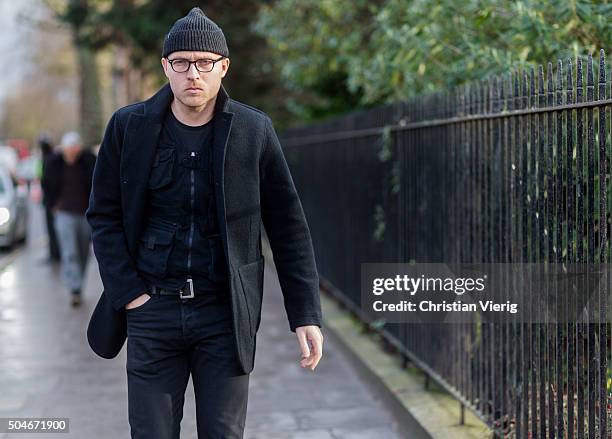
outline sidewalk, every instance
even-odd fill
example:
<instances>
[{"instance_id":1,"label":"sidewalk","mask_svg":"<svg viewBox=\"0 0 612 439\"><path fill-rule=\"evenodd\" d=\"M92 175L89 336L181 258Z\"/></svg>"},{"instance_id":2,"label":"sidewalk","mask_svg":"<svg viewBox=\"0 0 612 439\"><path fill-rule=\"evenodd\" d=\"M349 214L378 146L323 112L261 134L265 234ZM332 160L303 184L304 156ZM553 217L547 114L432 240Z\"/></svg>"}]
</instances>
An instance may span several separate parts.
<instances>
[{"instance_id":1,"label":"sidewalk","mask_svg":"<svg viewBox=\"0 0 612 439\"><path fill-rule=\"evenodd\" d=\"M0 407L0 417L62 417L70 419L70 433L60 437L107 439L128 438L125 348L114 360L104 360L92 353L87 344L85 331L89 317L102 289L94 258L89 265L84 307L74 310L69 305L69 298L59 278L59 268L41 263L46 253L43 237L42 211L39 206L31 205L30 239L26 248L17 251L6 266L0 270ZM289 329L273 264L268 261L266 271L263 316L257 343L256 363L251 379L245 439L398 439L404 437L395 431L394 422L379 401L374 397L330 338L325 338L324 355L315 372L301 368L299 364L300 352L295 335ZM195 439L195 405L191 383L187 391L181 438ZM0 434L0 439L25 439L29 434ZM35 438L59 438L57 434L36 433Z\"/></svg>"},{"instance_id":2,"label":"sidewalk","mask_svg":"<svg viewBox=\"0 0 612 439\"><path fill-rule=\"evenodd\" d=\"M267 256L264 286L265 292L261 327L258 335L255 368L252 374L247 419L247 433L245 437L249 439L397 439L405 437L396 432L393 420L384 407L374 397L330 338L324 335L327 329L323 328L324 339L324 356L314 372L299 367L300 351L295 334L290 332L283 305L281 292L273 263Z\"/></svg>"}]
</instances>

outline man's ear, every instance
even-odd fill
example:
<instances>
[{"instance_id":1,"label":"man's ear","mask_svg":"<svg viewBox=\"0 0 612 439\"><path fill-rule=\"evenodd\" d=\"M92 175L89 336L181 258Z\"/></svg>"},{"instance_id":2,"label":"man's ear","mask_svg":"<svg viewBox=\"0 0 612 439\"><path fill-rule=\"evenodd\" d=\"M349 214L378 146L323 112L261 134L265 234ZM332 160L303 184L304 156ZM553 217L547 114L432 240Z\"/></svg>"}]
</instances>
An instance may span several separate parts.
<instances>
[{"instance_id":1,"label":"man's ear","mask_svg":"<svg viewBox=\"0 0 612 439\"><path fill-rule=\"evenodd\" d=\"M224 68L222 74L222 78L226 76L228 69L229 71L230 59L228 58L224 58L222 61L223 64L222 64Z\"/></svg>"},{"instance_id":2,"label":"man's ear","mask_svg":"<svg viewBox=\"0 0 612 439\"><path fill-rule=\"evenodd\" d=\"M162 65L164 72L165 76L168 77L167 71L168 65L166 58L162 57L160 61Z\"/></svg>"}]
</instances>

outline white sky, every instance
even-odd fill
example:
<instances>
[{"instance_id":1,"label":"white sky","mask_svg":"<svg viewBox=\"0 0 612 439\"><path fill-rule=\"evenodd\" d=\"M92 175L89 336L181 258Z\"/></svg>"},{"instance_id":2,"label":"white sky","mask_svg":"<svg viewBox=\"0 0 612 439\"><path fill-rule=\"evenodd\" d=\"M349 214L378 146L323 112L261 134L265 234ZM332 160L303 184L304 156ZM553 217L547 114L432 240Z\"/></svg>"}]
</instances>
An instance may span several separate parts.
<instances>
[{"instance_id":1,"label":"white sky","mask_svg":"<svg viewBox=\"0 0 612 439\"><path fill-rule=\"evenodd\" d=\"M0 100L2 100L10 89L18 80L21 72L17 69L7 68L7 62L9 59L16 60L25 59L28 51L23 49L27 43L29 31L27 24L17 22L17 16L19 12L33 11L33 6L44 7L43 5L36 5L37 0L0 0L0 53L2 53L3 63L0 79ZM28 63L23 63L24 67Z\"/></svg>"}]
</instances>

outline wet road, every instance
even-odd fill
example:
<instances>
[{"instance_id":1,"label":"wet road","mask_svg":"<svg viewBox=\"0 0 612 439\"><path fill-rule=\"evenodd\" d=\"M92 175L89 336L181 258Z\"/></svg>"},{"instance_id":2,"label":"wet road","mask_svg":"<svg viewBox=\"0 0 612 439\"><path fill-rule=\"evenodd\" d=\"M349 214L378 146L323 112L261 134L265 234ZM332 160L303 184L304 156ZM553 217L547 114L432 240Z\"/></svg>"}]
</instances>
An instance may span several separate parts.
<instances>
[{"instance_id":1,"label":"wet road","mask_svg":"<svg viewBox=\"0 0 612 439\"><path fill-rule=\"evenodd\" d=\"M0 418L39 417L56 417L69 418L70 432L66 434L0 434L0 439L35 437L106 439L129 438L125 365L125 348L117 358L110 360L101 359L91 352L87 344L85 332L88 320L102 287L93 253L88 267L83 306L74 310L69 303L69 295L61 283L58 266L43 262L47 254L42 211L40 205L30 204L29 242L23 247L0 254ZM251 376L245 439L394 439L404 437L396 432L392 418L362 383L347 361L326 338L325 355L314 373L299 367L300 353L295 335L289 331L278 282L272 264L267 263L263 315L258 339L255 369ZM195 405L191 383L187 391L181 438L195 439Z\"/></svg>"}]
</instances>

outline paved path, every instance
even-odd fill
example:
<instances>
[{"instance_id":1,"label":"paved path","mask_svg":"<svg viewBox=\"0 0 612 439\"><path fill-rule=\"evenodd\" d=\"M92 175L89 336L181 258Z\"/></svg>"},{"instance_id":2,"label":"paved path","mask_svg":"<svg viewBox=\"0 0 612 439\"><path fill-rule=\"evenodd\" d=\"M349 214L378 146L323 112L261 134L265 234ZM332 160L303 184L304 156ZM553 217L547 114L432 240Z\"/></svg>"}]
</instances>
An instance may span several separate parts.
<instances>
[{"instance_id":1,"label":"paved path","mask_svg":"<svg viewBox=\"0 0 612 439\"><path fill-rule=\"evenodd\" d=\"M40 205L30 205L30 239L25 247L0 257L0 321L0 417L66 417L70 419L70 434L0 434L0 439L50 438L108 439L129 438L125 365L125 348L115 360L103 360L90 351L85 338L85 328L101 289L96 261L92 258L88 270L85 303L79 310L69 307L69 297L59 278L59 267L41 262L46 254ZM255 368L251 379L245 439L395 439L405 437L396 432L393 420L360 380L347 361L328 339L325 344L324 357L314 373L299 366L300 354L295 333L290 333L273 264L267 264L263 314L258 340ZM192 386L188 385L181 438L195 439L195 407Z\"/></svg>"}]
</instances>

